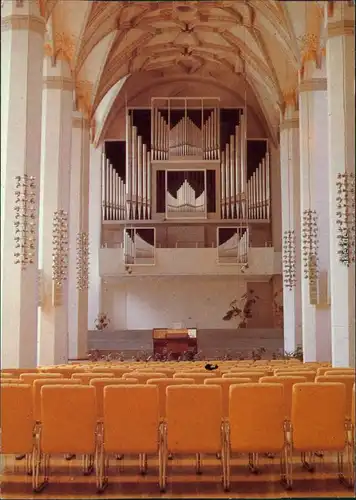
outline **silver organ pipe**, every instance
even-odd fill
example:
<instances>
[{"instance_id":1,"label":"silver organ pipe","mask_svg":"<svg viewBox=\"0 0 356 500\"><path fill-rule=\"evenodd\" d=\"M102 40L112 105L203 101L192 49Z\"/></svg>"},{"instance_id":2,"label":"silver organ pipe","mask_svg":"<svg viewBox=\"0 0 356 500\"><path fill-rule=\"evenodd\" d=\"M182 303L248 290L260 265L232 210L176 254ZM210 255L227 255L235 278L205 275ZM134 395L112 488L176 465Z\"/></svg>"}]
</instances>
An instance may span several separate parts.
<instances>
[{"instance_id":1,"label":"silver organ pipe","mask_svg":"<svg viewBox=\"0 0 356 500\"><path fill-rule=\"evenodd\" d=\"M102 208L102 220L106 220L106 202L107 204L106 195L106 179L105 175L106 171L105 169L106 161L105 153L103 151L102 155L101 168L101 188Z\"/></svg>"},{"instance_id":2,"label":"silver organ pipe","mask_svg":"<svg viewBox=\"0 0 356 500\"><path fill-rule=\"evenodd\" d=\"M105 171L106 179L106 198L107 202L106 219L109 220L110 220L110 184L109 165L109 161L107 158L106 163L106 173Z\"/></svg>"},{"instance_id":3,"label":"silver organ pipe","mask_svg":"<svg viewBox=\"0 0 356 500\"><path fill-rule=\"evenodd\" d=\"M226 175L226 188L227 210L227 218L232 218L231 209L231 186L230 182L231 178L230 173L231 168L230 161L230 148L228 143L225 148L225 153Z\"/></svg>"},{"instance_id":4,"label":"silver organ pipe","mask_svg":"<svg viewBox=\"0 0 356 500\"><path fill-rule=\"evenodd\" d=\"M242 196L241 197L242 218L248 217L248 208L249 198L246 198L247 190L247 132L246 115L244 111L240 116L240 152L241 150L240 157L241 161L240 166L240 183Z\"/></svg>"},{"instance_id":5,"label":"silver organ pipe","mask_svg":"<svg viewBox=\"0 0 356 500\"><path fill-rule=\"evenodd\" d=\"M268 152L267 151L266 158L266 219L270 219L270 210L271 205L270 188L270 157Z\"/></svg>"},{"instance_id":6,"label":"silver organ pipe","mask_svg":"<svg viewBox=\"0 0 356 500\"><path fill-rule=\"evenodd\" d=\"M235 153L234 144L235 140L234 136L230 136L230 143L229 147L230 157L230 191L231 195L230 208L231 217L233 218L235 217L236 197L236 192L235 173L236 169L235 158Z\"/></svg>"},{"instance_id":7,"label":"silver organ pipe","mask_svg":"<svg viewBox=\"0 0 356 500\"><path fill-rule=\"evenodd\" d=\"M138 163L137 154L137 146L138 142L137 133L137 127L134 126L132 129L132 168L131 172L132 186L132 218L136 220L137 200L137 167Z\"/></svg>"},{"instance_id":8,"label":"silver organ pipe","mask_svg":"<svg viewBox=\"0 0 356 500\"><path fill-rule=\"evenodd\" d=\"M132 148L131 139L132 131L131 118L130 114L127 114L126 120L126 219L130 219L131 205L131 182L132 160Z\"/></svg>"},{"instance_id":9,"label":"silver organ pipe","mask_svg":"<svg viewBox=\"0 0 356 500\"><path fill-rule=\"evenodd\" d=\"M151 219L151 204L152 184L151 157L151 153L147 152L146 164L147 166L147 206L146 204L147 212L147 219Z\"/></svg>"},{"instance_id":10,"label":"silver organ pipe","mask_svg":"<svg viewBox=\"0 0 356 500\"><path fill-rule=\"evenodd\" d=\"M143 170L142 163L143 152L142 143L142 137L138 135L137 157L137 175L138 179L137 186L137 201L138 205L137 209L138 215L138 219L142 219L142 201L143 195L142 197L143 185L143 175L142 168Z\"/></svg>"},{"instance_id":11,"label":"silver organ pipe","mask_svg":"<svg viewBox=\"0 0 356 500\"><path fill-rule=\"evenodd\" d=\"M251 219L270 219L270 179L269 158L269 154L267 153L247 183L248 216Z\"/></svg>"},{"instance_id":12,"label":"silver organ pipe","mask_svg":"<svg viewBox=\"0 0 356 500\"><path fill-rule=\"evenodd\" d=\"M240 174L239 173L241 157L240 140L240 127L238 124L235 128L235 181L236 203L236 213L237 217L241 216L240 208L242 195Z\"/></svg>"},{"instance_id":13,"label":"silver organ pipe","mask_svg":"<svg viewBox=\"0 0 356 500\"><path fill-rule=\"evenodd\" d=\"M126 214L126 187L116 170L107 158L103 154L102 171L102 205L103 209L102 214L103 220L125 220Z\"/></svg>"},{"instance_id":14,"label":"silver organ pipe","mask_svg":"<svg viewBox=\"0 0 356 500\"><path fill-rule=\"evenodd\" d=\"M225 153L224 150L221 154L221 173L220 177L221 183L220 181L221 193L221 215L222 219L228 218L227 217L226 210L226 179L225 158Z\"/></svg>"}]
</instances>

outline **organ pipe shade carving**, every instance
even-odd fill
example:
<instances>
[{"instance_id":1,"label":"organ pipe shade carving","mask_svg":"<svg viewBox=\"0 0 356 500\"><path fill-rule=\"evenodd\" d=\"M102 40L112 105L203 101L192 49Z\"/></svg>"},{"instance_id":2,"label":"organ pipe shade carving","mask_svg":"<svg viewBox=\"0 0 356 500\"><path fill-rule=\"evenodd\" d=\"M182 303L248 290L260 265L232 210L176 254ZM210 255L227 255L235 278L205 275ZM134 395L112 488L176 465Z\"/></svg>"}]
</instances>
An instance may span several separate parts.
<instances>
[{"instance_id":1,"label":"organ pipe shade carving","mask_svg":"<svg viewBox=\"0 0 356 500\"><path fill-rule=\"evenodd\" d=\"M336 188L337 186L336 210L337 236L336 234L338 245L338 257L340 262L348 267L355 262L355 174L347 172L348 173L339 173L337 176Z\"/></svg>"},{"instance_id":2,"label":"organ pipe shade carving","mask_svg":"<svg viewBox=\"0 0 356 500\"><path fill-rule=\"evenodd\" d=\"M285 287L291 291L296 284L296 238L294 230L285 230L283 237L283 279Z\"/></svg>"},{"instance_id":3,"label":"organ pipe shade carving","mask_svg":"<svg viewBox=\"0 0 356 500\"><path fill-rule=\"evenodd\" d=\"M63 210L54 211L53 219L52 242L53 247L52 256L52 277L54 284L58 287L62 286L64 281L67 279L68 267L68 218L67 213Z\"/></svg>"},{"instance_id":4,"label":"organ pipe shade carving","mask_svg":"<svg viewBox=\"0 0 356 500\"><path fill-rule=\"evenodd\" d=\"M83 291L89 289L89 236L87 232L78 232L76 240L76 287L79 291Z\"/></svg>"},{"instance_id":5,"label":"organ pipe shade carving","mask_svg":"<svg viewBox=\"0 0 356 500\"><path fill-rule=\"evenodd\" d=\"M155 228L141 228L127 228L124 232L124 262L126 266L139 265L155 265Z\"/></svg>"},{"instance_id":6,"label":"organ pipe shade carving","mask_svg":"<svg viewBox=\"0 0 356 500\"><path fill-rule=\"evenodd\" d=\"M248 261L249 235L248 226L243 227L219 227L217 230L217 240L218 262L220 264L246 264Z\"/></svg>"},{"instance_id":7,"label":"organ pipe shade carving","mask_svg":"<svg viewBox=\"0 0 356 500\"><path fill-rule=\"evenodd\" d=\"M34 263L35 255L36 233L36 186L35 177L24 174L25 175L15 177L14 234L15 251L14 252L14 263L21 265L21 269L26 269L27 266Z\"/></svg>"}]
</instances>

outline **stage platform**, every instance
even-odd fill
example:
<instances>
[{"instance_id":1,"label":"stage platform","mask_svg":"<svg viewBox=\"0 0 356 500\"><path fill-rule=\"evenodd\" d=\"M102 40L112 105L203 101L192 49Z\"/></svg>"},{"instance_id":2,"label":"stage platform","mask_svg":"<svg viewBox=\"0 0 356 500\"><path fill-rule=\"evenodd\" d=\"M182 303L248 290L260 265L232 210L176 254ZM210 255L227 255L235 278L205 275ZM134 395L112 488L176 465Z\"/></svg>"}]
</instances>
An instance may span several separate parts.
<instances>
[{"instance_id":1,"label":"stage platform","mask_svg":"<svg viewBox=\"0 0 356 500\"><path fill-rule=\"evenodd\" d=\"M223 356L230 350L234 355L238 352L246 356L253 350L263 347L266 349L265 357L270 359L273 353L283 349L283 332L279 329L269 329L207 330L198 330L197 341L198 339L198 351L201 351L203 356L207 358L211 358ZM103 353L114 352L122 352L126 360L140 352L145 351L150 354L153 354L153 347L152 330L138 330L108 331L88 331L88 350L98 350Z\"/></svg>"}]
</instances>

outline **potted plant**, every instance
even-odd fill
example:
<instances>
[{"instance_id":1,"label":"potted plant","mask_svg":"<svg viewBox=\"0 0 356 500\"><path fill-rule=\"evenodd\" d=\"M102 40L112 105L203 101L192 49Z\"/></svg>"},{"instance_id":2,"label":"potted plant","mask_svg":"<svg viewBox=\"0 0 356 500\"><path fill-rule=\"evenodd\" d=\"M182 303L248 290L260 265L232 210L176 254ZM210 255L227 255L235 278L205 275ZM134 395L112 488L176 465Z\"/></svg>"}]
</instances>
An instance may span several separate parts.
<instances>
[{"instance_id":1,"label":"potted plant","mask_svg":"<svg viewBox=\"0 0 356 500\"><path fill-rule=\"evenodd\" d=\"M283 290L281 289L274 293L273 298L272 306L273 308L273 314L279 327L283 327L283 315L284 311L283 304Z\"/></svg>"},{"instance_id":2,"label":"potted plant","mask_svg":"<svg viewBox=\"0 0 356 500\"><path fill-rule=\"evenodd\" d=\"M95 328L100 331L104 330L110 323L110 319L109 319L107 314L105 313L99 313L95 321Z\"/></svg>"},{"instance_id":3,"label":"potted plant","mask_svg":"<svg viewBox=\"0 0 356 500\"><path fill-rule=\"evenodd\" d=\"M229 321L233 319L237 319L237 328L246 328L247 326L248 320L252 318L252 310L253 306L260 298L255 294L254 290L250 289L245 293L242 296L239 301L236 299L230 303L229 308L223 318L224 321Z\"/></svg>"}]
</instances>

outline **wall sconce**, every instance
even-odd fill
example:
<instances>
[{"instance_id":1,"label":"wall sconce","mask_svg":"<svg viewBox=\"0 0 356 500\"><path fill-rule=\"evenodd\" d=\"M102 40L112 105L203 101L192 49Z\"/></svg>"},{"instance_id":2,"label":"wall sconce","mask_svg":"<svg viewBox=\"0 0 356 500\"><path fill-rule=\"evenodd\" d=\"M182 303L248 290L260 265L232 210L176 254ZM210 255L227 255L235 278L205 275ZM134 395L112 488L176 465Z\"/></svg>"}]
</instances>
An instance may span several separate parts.
<instances>
[{"instance_id":1,"label":"wall sconce","mask_svg":"<svg viewBox=\"0 0 356 500\"><path fill-rule=\"evenodd\" d=\"M53 239L52 266L52 279L57 287L61 287L67 278L68 268L68 217L66 212L62 210L54 212L53 220L52 241Z\"/></svg>"},{"instance_id":2,"label":"wall sconce","mask_svg":"<svg viewBox=\"0 0 356 500\"><path fill-rule=\"evenodd\" d=\"M285 287L289 290L292 290L296 285L296 239L294 230L285 230L283 237L283 279Z\"/></svg>"},{"instance_id":3,"label":"wall sconce","mask_svg":"<svg viewBox=\"0 0 356 500\"><path fill-rule=\"evenodd\" d=\"M337 186L336 211L337 237L338 243L338 252L339 261L349 267L353 263L355 262L355 174L351 172L337 174L336 188Z\"/></svg>"},{"instance_id":4,"label":"wall sconce","mask_svg":"<svg viewBox=\"0 0 356 500\"><path fill-rule=\"evenodd\" d=\"M317 279L318 275L318 248L319 244L318 237L318 218L315 210L308 209L303 211L302 224L302 246L304 269L304 278L312 281Z\"/></svg>"},{"instance_id":5,"label":"wall sconce","mask_svg":"<svg viewBox=\"0 0 356 500\"><path fill-rule=\"evenodd\" d=\"M88 233L84 232L78 232L76 240L76 250L77 254L76 259L76 268L77 280L76 287L79 291L83 291L89 289L89 237Z\"/></svg>"},{"instance_id":6,"label":"wall sconce","mask_svg":"<svg viewBox=\"0 0 356 500\"><path fill-rule=\"evenodd\" d=\"M15 264L20 264L22 269L26 268L28 264L33 264L35 257L36 231L36 188L35 177L25 175L15 177L16 184L15 187L15 201L14 212L15 210L14 223L15 233L14 240L15 244L14 261Z\"/></svg>"}]
</instances>

